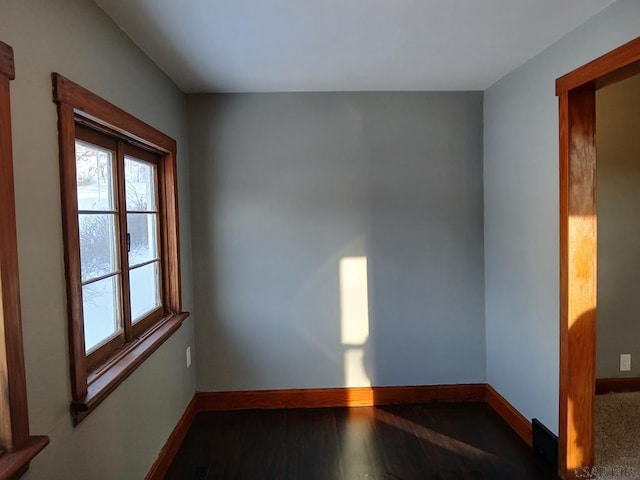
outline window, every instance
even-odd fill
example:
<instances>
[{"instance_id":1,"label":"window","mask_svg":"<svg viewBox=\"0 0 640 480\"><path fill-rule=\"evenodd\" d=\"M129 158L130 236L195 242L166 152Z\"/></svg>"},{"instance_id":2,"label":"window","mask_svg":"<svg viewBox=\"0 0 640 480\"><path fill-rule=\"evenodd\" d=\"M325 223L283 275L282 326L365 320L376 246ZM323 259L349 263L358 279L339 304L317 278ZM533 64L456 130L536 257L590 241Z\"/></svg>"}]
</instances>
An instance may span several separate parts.
<instances>
[{"instance_id":1,"label":"window","mask_svg":"<svg viewBox=\"0 0 640 480\"><path fill-rule=\"evenodd\" d=\"M21 320L14 194L9 83L14 77L13 50L7 45L0 41L0 377L2 381L0 392L0 478L17 478L26 470L31 459L48 444L48 437L29 436L26 387Z\"/></svg>"},{"instance_id":2,"label":"window","mask_svg":"<svg viewBox=\"0 0 640 480\"><path fill-rule=\"evenodd\" d=\"M82 296L82 312L84 327L84 346L89 368L95 367L116 350L140 335L165 314L163 307L160 231L163 223L160 217L158 183L162 163L161 156L92 130L81 125L76 125L75 162Z\"/></svg>"},{"instance_id":3,"label":"window","mask_svg":"<svg viewBox=\"0 0 640 480\"><path fill-rule=\"evenodd\" d=\"M54 74L54 100L58 104L63 214L70 335L72 386L72 412L76 423L80 421L146 358L174 332L188 315L181 311L175 150L175 141L83 88L58 74Z\"/></svg>"}]
</instances>

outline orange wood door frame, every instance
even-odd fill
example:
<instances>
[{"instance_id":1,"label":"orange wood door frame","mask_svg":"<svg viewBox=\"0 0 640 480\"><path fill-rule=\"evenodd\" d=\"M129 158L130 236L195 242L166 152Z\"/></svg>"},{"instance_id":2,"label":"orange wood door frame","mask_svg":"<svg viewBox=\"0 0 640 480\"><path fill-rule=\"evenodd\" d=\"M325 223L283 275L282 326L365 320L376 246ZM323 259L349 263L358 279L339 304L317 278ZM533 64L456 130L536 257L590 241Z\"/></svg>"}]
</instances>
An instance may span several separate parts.
<instances>
[{"instance_id":1,"label":"orange wood door frame","mask_svg":"<svg viewBox=\"0 0 640 480\"><path fill-rule=\"evenodd\" d=\"M584 474L580 467L592 467L594 463L594 418L596 331L597 245L596 180L595 103L596 89L640 72L640 36L630 42L556 80L556 90L559 100L560 168L560 392L559 419L559 473L562 478L572 479Z\"/></svg>"}]
</instances>

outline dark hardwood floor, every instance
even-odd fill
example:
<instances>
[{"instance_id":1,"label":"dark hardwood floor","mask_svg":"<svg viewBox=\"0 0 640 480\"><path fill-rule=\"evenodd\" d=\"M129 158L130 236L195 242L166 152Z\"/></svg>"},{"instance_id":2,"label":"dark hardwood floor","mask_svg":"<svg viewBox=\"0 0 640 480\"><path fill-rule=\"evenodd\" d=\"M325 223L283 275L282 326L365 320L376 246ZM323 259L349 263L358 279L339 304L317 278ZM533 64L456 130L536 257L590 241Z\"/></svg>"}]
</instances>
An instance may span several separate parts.
<instances>
[{"instance_id":1,"label":"dark hardwood floor","mask_svg":"<svg viewBox=\"0 0 640 480\"><path fill-rule=\"evenodd\" d=\"M268 410L202 413L197 416L167 475L166 480L264 479L341 480L487 479L533 480L556 479L555 475L487 404L480 403L374 407Z\"/></svg>"}]
</instances>

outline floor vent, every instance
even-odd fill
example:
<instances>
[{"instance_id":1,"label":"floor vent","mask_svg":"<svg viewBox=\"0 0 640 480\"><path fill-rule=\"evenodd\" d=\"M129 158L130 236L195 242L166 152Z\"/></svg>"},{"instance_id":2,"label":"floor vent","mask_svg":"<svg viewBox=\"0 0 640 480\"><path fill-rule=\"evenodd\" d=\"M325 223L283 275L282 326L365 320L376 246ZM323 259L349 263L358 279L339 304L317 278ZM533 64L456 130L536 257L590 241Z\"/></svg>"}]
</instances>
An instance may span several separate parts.
<instances>
[{"instance_id":1,"label":"floor vent","mask_svg":"<svg viewBox=\"0 0 640 480\"><path fill-rule=\"evenodd\" d=\"M533 449L538 454L556 471L558 467L558 437L539 421L536 419L532 419L533 445Z\"/></svg>"}]
</instances>

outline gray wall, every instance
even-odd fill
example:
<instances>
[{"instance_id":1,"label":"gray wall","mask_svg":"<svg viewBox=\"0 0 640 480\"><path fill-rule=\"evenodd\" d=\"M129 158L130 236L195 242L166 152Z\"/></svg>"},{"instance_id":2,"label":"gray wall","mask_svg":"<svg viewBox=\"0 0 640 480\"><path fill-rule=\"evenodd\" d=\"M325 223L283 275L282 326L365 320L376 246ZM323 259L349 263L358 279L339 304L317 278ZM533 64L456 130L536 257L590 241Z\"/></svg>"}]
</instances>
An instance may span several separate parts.
<instances>
[{"instance_id":1,"label":"gray wall","mask_svg":"<svg viewBox=\"0 0 640 480\"><path fill-rule=\"evenodd\" d=\"M597 198L598 220L598 270L597 351L596 373L598 378L640 376L640 130L638 122L640 118L640 76L636 76L598 90L596 97L597 133ZM632 370L628 372L619 372L620 353L632 353Z\"/></svg>"},{"instance_id":2,"label":"gray wall","mask_svg":"<svg viewBox=\"0 0 640 480\"><path fill-rule=\"evenodd\" d=\"M557 433L558 422L559 322L559 250L558 103L555 94L555 79L564 74L636 37L640 31L640 3L636 0L619 0L536 57L502 79L485 92L484 128L485 273L487 346L487 380L509 401L528 418L536 417Z\"/></svg>"},{"instance_id":3,"label":"gray wall","mask_svg":"<svg viewBox=\"0 0 640 480\"><path fill-rule=\"evenodd\" d=\"M198 391L230 390L374 385L413 385L485 381L485 352L483 304L482 93L373 93L240 94L188 96L195 301L199 313L197 321ZM369 335L363 347L367 381L346 381L344 364L347 347L341 341L340 259L361 256L368 258Z\"/></svg>"},{"instance_id":4,"label":"gray wall","mask_svg":"<svg viewBox=\"0 0 640 480\"><path fill-rule=\"evenodd\" d=\"M70 389L58 157L57 120L56 109L52 100L51 71L59 72L177 139L181 201L181 252L186 309L192 308L191 291L188 179L184 97L174 85L147 57L143 55L109 18L89 0L18 0L1 2L0 39L14 47L17 79L11 84L15 179L21 295L31 429L33 433L50 435L51 443L32 463L26 480L113 479L143 479L194 392L194 368L187 370L185 364L185 347L193 342L193 323L191 319L76 428L72 428L69 411Z\"/></svg>"}]
</instances>

